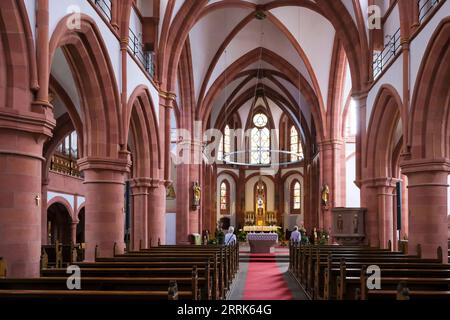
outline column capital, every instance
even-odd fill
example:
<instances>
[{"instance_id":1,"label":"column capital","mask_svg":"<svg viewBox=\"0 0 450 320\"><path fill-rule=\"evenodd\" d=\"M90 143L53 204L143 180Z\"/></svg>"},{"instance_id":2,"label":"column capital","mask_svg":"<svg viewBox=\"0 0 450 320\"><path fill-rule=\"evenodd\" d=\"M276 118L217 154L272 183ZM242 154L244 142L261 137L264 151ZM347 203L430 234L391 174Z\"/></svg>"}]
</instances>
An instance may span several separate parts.
<instances>
[{"instance_id":1,"label":"column capital","mask_svg":"<svg viewBox=\"0 0 450 320\"><path fill-rule=\"evenodd\" d=\"M162 98L170 100L175 100L177 96L176 93L164 91L165 90L159 90L159 96Z\"/></svg>"},{"instance_id":2,"label":"column capital","mask_svg":"<svg viewBox=\"0 0 450 320\"><path fill-rule=\"evenodd\" d=\"M390 177L380 177L376 178L371 178L360 181L360 185L365 185L370 188L395 188L397 182L401 181L402 180L396 178Z\"/></svg>"},{"instance_id":3,"label":"column capital","mask_svg":"<svg viewBox=\"0 0 450 320\"><path fill-rule=\"evenodd\" d=\"M418 174L428 172L445 172L450 173L450 158L439 158L437 159L419 159L403 160L400 164L401 170L402 168L402 173L406 175L418 173Z\"/></svg>"},{"instance_id":4,"label":"column capital","mask_svg":"<svg viewBox=\"0 0 450 320\"><path fill-rule=\"evenodd\" d=\"M56 121L53 116L49 116L49 114L45 112L18 112L12 109L0 108L0 128L9 129L19 131L28 132L33 134L42 135L46 138L54 136L52 132L56 125Z\"/></svg>"},{"instance_id":5,"label":"column capital","mask_svg":"<svg viewBox=\"0 0 450 320\"><path fill-rule=\"evenodd\" d=\"M90 170L102 170L122 172L122 173L129 172L131 167L131 162L127 157L126 159L102 157L86 157L78 160L77 163L81 171Z\"/></svg>"},{"instance_id":6,"label":"column capital","mask_svg":"<svg viewBox=\"0 0 450 320\"><path fill-rule=\"evenodd\" d=\"M344 141L339 139L327 139L329 140L324 140L319 142L318 145L321 151L329 149L336 149L341 147L344 145Z\"/></svg>"},{"instance_id":7,"label":"column capital","mask_svg":"<svg viewBox=\"0 0 450 320\"><path fill-rule=\"evenodd\" d=\"M369 92L368 90L362 90L360 91L352 92L351 97L356 100L362 100L367 99Z\"/></svg>"}]
</instances>

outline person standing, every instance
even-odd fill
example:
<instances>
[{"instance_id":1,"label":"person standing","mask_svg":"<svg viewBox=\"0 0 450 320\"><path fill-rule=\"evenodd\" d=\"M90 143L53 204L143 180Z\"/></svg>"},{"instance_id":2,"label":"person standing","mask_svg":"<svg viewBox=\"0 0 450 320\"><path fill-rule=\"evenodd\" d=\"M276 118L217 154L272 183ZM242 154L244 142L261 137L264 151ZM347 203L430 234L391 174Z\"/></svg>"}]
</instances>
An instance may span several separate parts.
<instances>
[{"instance_id":1,"label":"person standing","mask_svg":"<svg viewBox=\"0 0 450 320\"><path fill-rule=\"evenodd\" d=\"M234 227L230 226L228 230L228 233L225 235L224 244L227 246L235 244L237 242L236 235L234 233Z\"/></svg>"},{"instance_id":2,"label":"person standing","mask_svg":"<svg viewBox=\"0 0 450 320\"><path fill-rule=\"evenodd\" d=\"M294 230L291 234L290 239L290 241L297 243L299 243L301 240L301 232L300 234L299 229L297 225L296 227L295 225Z\"/></svg>"}]
</instances>

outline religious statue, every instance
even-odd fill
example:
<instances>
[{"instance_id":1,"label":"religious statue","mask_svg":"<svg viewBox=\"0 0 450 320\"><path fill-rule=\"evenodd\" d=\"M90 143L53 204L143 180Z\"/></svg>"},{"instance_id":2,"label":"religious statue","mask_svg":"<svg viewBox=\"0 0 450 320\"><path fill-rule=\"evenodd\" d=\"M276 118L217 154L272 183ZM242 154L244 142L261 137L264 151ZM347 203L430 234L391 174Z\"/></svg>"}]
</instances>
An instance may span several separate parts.
<instances>
[{"instance_id":1,"label":"religious statue","mask_svg":"<svg viewBox=\"0 0 450 320\"><path fill-rule=\"evenodd\" d=\"M353 233L356 234L358 233L359 227L359 218L358 214L355 214L353 220Z\"/></svg>"},{"instance_id":2,"label":"religious statue","mask_svg":"<svg viewBox=\"0 0 450 320\"><path fill-rule=\"evenodd\" d=\"M201 189L198 181L195 181L193 185L193 207L198 208L200 205L201 193Z\"/></svg>"},{"instance_id":3,"label":"religious statue","mask_svg":"<svg viewBox=\"0 0 450 320\"><path fill-rule=\"evenodd\" d=\"M343 230L343 218L341 214L339 214L338 217L337 224L337 228L339 232L342 232Z\"/></svg>"},{"instance_id":4,"label":"religious statue","mask_svg":"<svg viewBox=\"0 0 450 320\"><path fill-rule=\"evenodd\" d=\"M322 189L322 195L321 197L322 201L322 205L326 207L328 206L329 202L329 192L330 194L329 186L326 184L325 184Z\"/></svg>"},{"instance_id":5,"label":"religious statue","mask_svg":"<svg viewBox=\"0 0 450 320\"><path fill-rule=\"evenodd\" d=\"M176 195L175 190L173 184L174 183L170 183L168 187L167 188L166 198L170 200L176 199Z\"/></svg>"}]
</instances>

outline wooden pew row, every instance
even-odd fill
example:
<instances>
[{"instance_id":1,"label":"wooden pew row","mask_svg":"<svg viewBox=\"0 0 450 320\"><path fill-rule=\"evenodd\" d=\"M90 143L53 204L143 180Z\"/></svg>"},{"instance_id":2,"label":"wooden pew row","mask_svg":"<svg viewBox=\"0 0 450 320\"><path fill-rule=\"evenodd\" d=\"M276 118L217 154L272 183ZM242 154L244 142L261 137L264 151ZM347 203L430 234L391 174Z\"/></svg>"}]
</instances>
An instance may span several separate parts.
<instances>
[{"instance_id":1,"label":"wooden pew row","mask_svg":"<svg viewBox=\"0 0 450 320\"><path fill-rule=\"evenodd\" d=\"M309 246L304 248L296 246L290 246L291 259L290 263L291 271L301 284L309 291L311 298L322 298L321 294L323 291L323 298L330 299L332 295L337 297L338 293L332 293L334 284L338 286L336 280L340 275L341 271L340 267L336 261L330 263L330 251L336 259L344 258L351 261L347 263L355 265L356 269L365 263L370 264L378 264L383 263L386 267L406 268L403 263L416 268L426 266L430 268L442 265L437 262L442 261L438 250L438 259L419 259L420 253L420 246L417 256L406 256L399 252L393 253L386 250L379 250L375 248L359 247L360 248L350 247L322 246L318 247ZM323 271L331 269L330 275ZM339 273L336 275L336 267ZM333 281L333 276L336 277Z\"/></svg>"},{"instance_id":2,"label":"wooden pew row","mask_svg":"<svg viewBox=\"0 0 450 320\"><path fill-rule=\"evenodd\" d=\"M125 301L140 302L155 300L180 300L178 299L187 300L192 296L192 292L177 292L174 294L169 294L165 291L89 291L47 290L0 290L0 298L4 303L10 301L14 302L18 301L25 302L74 302L78 301L87 302L121 302Z\"/></svg>"},{"instance_id":3,"label":"wooden pew row","mask_svg":"<svg viewBox=\"0 0 450 320\"><path fill-rule=\"evenodd\" d=\"M196 269L193 269L191 277L157 277L147 278L127 277L123 278L107 277L82 277L80 282L81 286L81 291L88 291L92 292L99 291L137 291L143 292L147 291L164 292L164 296L168 298L168 289L170 286L170 282L176 282L178 290L182 291L184 298L195 300L201 299L201 291L198 287L207 280L204 278L199 278ZM67 277L50 277L46 278L24 279L0 279L0 291L12 290L25 291L62 291L69 290L67 286Z\"/></svg>"},{"instance_id":4,"label":"wooden pew row","mask_svg":"<svg viewBox=\"0 0 450 320\"><path fill-rule=\"evenodd\" d=\"M404 300L443 300L450 301L450 290L441 290L435 291L428 288L425 290L410 290L410 286L417 286L417 279L409 280L408 278L408 283L405 281L401 281L398 285L396 290L368 290L367 295L363 298L372 300L381 299L385 300L389 299Z\"/></svg>"},{"instance_id":5,"label":"wooden pew row","mask_svg":"<svg viewBox=\"0 0 450 320\"><path fill-rule=\"evenodd\" d=\"M118 268L129 267L137 268L142 267L146 268L151 267L193 267L194 265L198 267L206 264L211 271L212 279L214 287L214 293L213 295L215 299L224 298L226 294L227 286L226 280L224 277L224 267L223 263L219 263L218 255L214 253L210 254L200 254L193 256L188 251L186 254L174 256L163 255L157 256L144 255L136 256L131 256L121 255L117 257L107 258L101 258L96 256L96 263L81 263L77 265L82 268L96 267L100 266L103 268Z\"/></svg>"},{"instance_id":6,"label":"wooden pew row","mask_svg":"<svg viewBox=\"0 0 450 320\"><path fill-rule=\"evenodd\" d=\"M172 279L189 277L192 272L192 268L190 264L183 266L185 267L171 266L166 266L160 265L151 267L147 264L141 267L137 267L136 265L130 267L125 264L116 266L110 263L106 266L95 263L85 264L80 265L81 276L84 278L143 278L172 278ZM206 263L197 267L198 278L199 276L198 287L202 294L202 299L220 299L220 289L218 279L214 279L211 275L210 269L210 265ZM41 277L67 277L66 269L45 269L41 270Z\"/></svg>"},{"instance_id":7,"label":"wooden pew row","mask_svg":"<svg viewBox=\"0 0 450 320\"><path fill-rule=\"evenodd\" d=\"M423 289L436 290L449 289L449 282L444 279L450 279L450 266L442 264L392 264L387 265L385 264L377 264L381 272L381 287L384 289L395 289L400 282L408 280L413 284L413 290L425 290ZM341 262L340 269L331 268L331 280L325 282L332 287L325 289L331 291L335 289L335 294L330 295L340 300L353 299L360 297L364 300L367 296L367 270L366 265L353 265L353 268L347 269L345 262ZM325 278L328 278L329 273L327 269ZM334 279L336 282L333 288Z\"/></svg>"},{"instance_id":8,"label":"wooden pew row","mask_svg":"<svg viewBox=\"0 0 450 320\"><path fill-rule=\"evenodd\" d=\"M239 264L239 248L237 244L236 245L226 246L195 246L191 245L181 246L164 246L154 247L147 249L142 249L139 251L132 251L125 254L127 256L132 256L150 254L155 255L163 253L164 254L180 253L184 254L188 251L195 253L202 252L202 253L215 251L220 252L224 251L220 256L224 255L225 259L224 264L228 272L227 276L228 282L230 285L238 270Z\"/></svg>"},{"instance_id":9,"label":"wooden pew row","mask_svg":"<svg viewBox=\"0 0 450 320\"><path fill-rule=\"evenodd\" d=\"M356 254L328 253L327 258L320 256L320 259L316 254L316 258L312 257L311 260L314 265L314 273L310 272L309 271L312 266L308 265L308 276L310 273L313 278L314 287L314 297L328 299L330 299L330 295L333 295L333 289L332 287L335 283L335 273L329 273L325 270L335 267L340 268L340 263L341 259L345 259L346 262L354 267L356 266L360 268L363 264L371 265L375 264L379 266L383 265L388 267L390 266L396 268L401 267L408 268L402 264L410 265L413 268L421 268L424 264L431 268L435 267L439 268L442 264L440 262L442 260L438 249L438 259L421 259L415 256L398 255L397 253L385 253L381 252L373 254L360 253ZM312 280L308 278L309 282L307 284L311 286Z\"/></svg>"},{"instance_id":10,"label":"wooden pew row","mask_svg":"<svg viewBox=\"0 0 450 320\"><path fill-rule=\"evenodd\" d=\"M324 270L327 265L328 257L331 251L338 256L344 256L351 261L358 261L363 256L369 260L376 261L383 260L402 261L406 260L411 262L416 261L417 257L407 257L400 253L392 253L386 250L377 250L376 248L358 247L313 247L309 246L306 248L295 248L294 251L301 251L294 254L297 261L293 261L292 271L294 275L313 298L321 298L321 294L323 290L323 278Z\"/></svg>"},{"instance_id":11,"label":"wooden pew row","mask_svg":"<svg viewBox=\"0 0 450 320\"><path fill-rule=\"evenodd\" d=\"M237 272L237 270L234 253L232 253L232 248L209 248L205 247L203 248L169 248L171 249L163 248L156 248L146 249L145 251L131 252L121 255L115 255L115 258L120 258L124 259L131 258L135 259L136 258L140 259L143 257L159 258L168 256L173 257L201 257L207 255L214 255L218 253L220 278L223 278L225 289L228 290Z\"/></svg>"}]
</instances>

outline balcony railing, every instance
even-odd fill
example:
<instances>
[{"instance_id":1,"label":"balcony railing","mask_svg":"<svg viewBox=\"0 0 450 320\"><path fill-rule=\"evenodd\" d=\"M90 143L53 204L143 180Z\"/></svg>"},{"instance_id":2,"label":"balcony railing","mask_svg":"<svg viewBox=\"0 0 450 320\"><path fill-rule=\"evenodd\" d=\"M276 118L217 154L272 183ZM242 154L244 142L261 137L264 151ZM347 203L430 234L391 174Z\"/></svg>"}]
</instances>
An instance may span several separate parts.
<instances>
[{"instance_id":1,"label":"balcony railing","mask_svg":"<svg viewBox=\"0 0 450 320\"><path fill-rule=\"evenodd\" d=\"M419 10L419 22L421 23L432 11L442 0L418 0Z\"/></svg>"},{"instance_id":2,"label":"balcony railing","mask_svg":"<svg viewBox=\"0 0 450 320\"><path fill-rule=\"evenodd\" d=\"M95 4L109 21L113 20L112 19L112 5L111 0L95 0L94 2Z\"/></svg>"},{"instance_id":3,"label":"balcony railing","mask_svg":"<svg viewBox=\"0 0 450 320\"><path fill-rule=\"evenodd\" d=\"M82 176L78 166L76 160L61 154L54 154L51 160L51 165L50 170L59 173L70 176L76 177L80 177Z\"/></svg>"},{"instance_id":4,"label":"balcony railing","mask_svg":"<svg viewBox=\"0 0 450 320\"><path fill-rule=\"evenodd\" d=\"M143 45L140 39L133 31L134 30L129 29L130 34L129 37L130 39L129 44L129 48L133 54L142 65L147 72L148 72L153 78L155 69L154 68L153 56L151 52L144 52L143 47Z\"/></svg>"},{"instance_id":5,"label":"balcony railing","mask_svg":"<svg viewBox=\"0 0 450 320\"><path fill-rule=\"evenodd\" d=\"M379 53L374 55L373 68L373 73L374 79L378 77L389 63L396 55L399 51L401 47L400 42L401 44L400 37L400 27L396 32L390 39L388 43L386 44L384 50Z\"/></svg>"}]
</instances>

